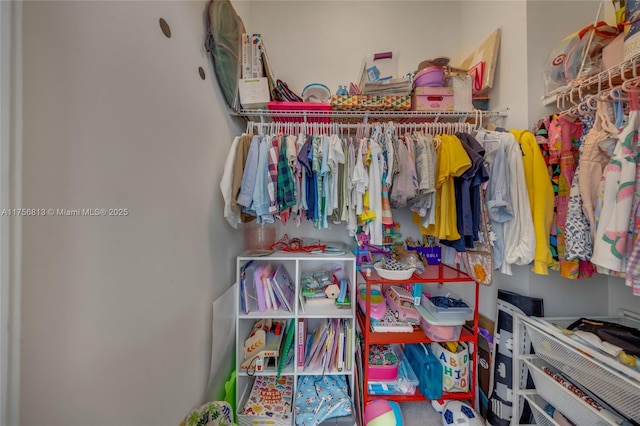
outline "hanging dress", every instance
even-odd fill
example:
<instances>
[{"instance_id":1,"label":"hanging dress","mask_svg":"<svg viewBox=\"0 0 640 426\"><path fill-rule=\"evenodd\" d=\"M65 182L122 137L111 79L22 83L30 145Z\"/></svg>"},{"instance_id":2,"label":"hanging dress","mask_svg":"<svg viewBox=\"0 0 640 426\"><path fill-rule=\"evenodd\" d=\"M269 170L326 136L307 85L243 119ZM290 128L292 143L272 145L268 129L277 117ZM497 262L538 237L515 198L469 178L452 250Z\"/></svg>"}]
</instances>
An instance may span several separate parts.
<instances>
[{"instance_id":1,"label":"hanging dress","mask_svg":"<svg viewBox=\"0 0 640 426\"><path fill-rule=\"evenodd\" d=\"M620 133L617 143L610 161L606 168L605 177L604 195L600 219L596 233L592 262L597 265L615 271L625 271L628 254L626 241L628 237L630 217L635 188L637 157L638 130L640 125L637 94L630 92L631 104L627 126Z\"/></svg>"},{"instance_id":2,"label":"hanging dress","mask_svg":"<svg viewBox=\"0 0 640 426\"><path fill-rule=\"evenodd\" d=\"M589 222L584 213L583 204L579 186L580 178L580 171L586 137L592 128L595 120L591 114L581 114L580 118L583 128L582 136L580 138L579 159L571 186L567 217L565 227L565 258L568 260L590 260L592 253L592 242Z\"/></svg>"}]
</instances>

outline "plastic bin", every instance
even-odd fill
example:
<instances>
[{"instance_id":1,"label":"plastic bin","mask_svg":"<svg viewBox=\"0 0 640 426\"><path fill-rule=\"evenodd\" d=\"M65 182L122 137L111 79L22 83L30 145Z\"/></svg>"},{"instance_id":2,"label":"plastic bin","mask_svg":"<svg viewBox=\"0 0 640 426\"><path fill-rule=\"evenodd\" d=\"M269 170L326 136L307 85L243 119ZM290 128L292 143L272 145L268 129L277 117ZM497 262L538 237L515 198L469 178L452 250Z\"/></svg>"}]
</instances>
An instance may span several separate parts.
<instances>
[{"instance_id":1,"label":"plastic bin","mask_svg":"<svg viewBox=\"0 0 640 426\"><path fill-rule=\"evenodd\" d=\"M424 285L421 301L421 306L424 306L426 310L430 312L436 320L460 321L463 323L473 319L474 313L474 307L460 296L453 292L449 291L446 287L438 285ZM454 299L461 299L468 307L443 307L437 306L431 302L430 297L448 297Z\"/></svg>"},{"instance_id":2,"label":"plastic bin","mask_svg":"<svg viewBox=\"0 0 640 426\"><path fill-rule=\"evenodd\" d=\"M388 381L397 379L398 374L400 359L398 352L402 351L395 345L371 345L369 351L368 374L370 380L377 380Z\"/></svg>"},{"instance_id":3,"label":"plastic bin","mask_svg":"<svg viewBox=\"0 0 640 426\"><path fill-rule=\"evenodd\" d=\"M463 320L441 320L437 319L426 309L422 305L416 307L421 317L420 324L426 336L430 339L437 342L446 342L459 340L462 327L465 321Z\"/></svg>"},{"instance_id":4,"label":"plastic bin","mask_svg":"<svg viewBox=\"0 0 640 426\"><path fill-rule=\"evenodd\" d=\"M441 362L436 358L428 344L419 343L417 344L405 344L405 355L409 363L417 374L419 383L418 387L425 398L431 400L440 399L442 396L442 390L443 368Z\"/></svg>"},{"instance_id":5,"label":"plastic bin","mask_svg":"<svg viewBox=\"0 0 640 426\"><path fill-rule=\"evenodd\" d=\"M368 392L373 395L414 395L419 383L418 379L408 360L405 356L399 345L391 345L398 357L399 362L398 373L396 379L387 381L383 380L368 380Z\"/></svg>"},{"instance_id":6,"label":"plastic bin","mask_svg":"<svg viewBox=\"0 0 640 426\"><path fill-rule=\"evenodd\" d=\"M274 114L273 119L276 122L309 122L330 123L331 120L330 115L332 108L331 103L307 102L297 102L271 101L266 105L270 111L286 111L287 113L280 116ZM315 115L307 116L306 112L311 112ZM322 114L326 111L326 115Z\"/></svg>"}]
</instances>

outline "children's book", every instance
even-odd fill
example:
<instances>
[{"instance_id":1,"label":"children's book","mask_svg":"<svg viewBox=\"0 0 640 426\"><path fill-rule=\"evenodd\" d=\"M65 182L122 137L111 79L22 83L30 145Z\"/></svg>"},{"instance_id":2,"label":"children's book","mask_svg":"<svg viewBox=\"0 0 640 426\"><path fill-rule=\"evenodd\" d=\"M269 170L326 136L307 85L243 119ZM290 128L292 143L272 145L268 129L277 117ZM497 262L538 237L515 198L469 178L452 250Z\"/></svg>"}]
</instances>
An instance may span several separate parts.
<instances>
[{"instance_id":1,"label":"children's book","mask_svg":"<svg viewBox=\"0 0 640 426\"><path fill-rule=\"evenodd\" d=\"M281 263L271 277L271 283L276 296L282 306L289 312L293 312L295 296L295 289L286 269Z\"/></svg>"},{"instance_id":2,"label":"children's book","mask_svg":"<svg viewBox=\"0 0 640 426\"><path fill-rule=\"evenodd\" d=\"M293 376L283 376L279 377L273 376L257 376L255 380L251 391L244 406L244 415L265 416L282 419L290 419L292 415L293 389Z\"/></svg>"},{"instance_id":3,"label":"children's book","mask_svg":"<svg viewBox=\"0 0 640 426\"><path fill-rule=\"evenodd\" d=\"M288 354L292 347L293 339L295 332L295 328L294 321L292 318L287 325L286 334L284 340L283 348L280 355L278 366L278 372L277 377L280 377L282 371L286 364L288 358Z\"/></svg>"},{"instance_id":4,"label":"children's book","mask_svg":"<svg viewBox=\"0 0 640 426\"><path fill-rule=\"evenodd\" d=\"M247 269L253 262L253 259L241 266L240 273L240 296L241 308L244 314L249 314L248 296L247 291L246 275Z\"/></svg>"},{"instance_id":5,"label":"children's book","mask_svg":"<svg viewBox=\"0 0 640 426\"><path fill-rule=\"evenodd\" d=\"M379 320L372 318L370 319L371 329L376 332L413 332L413 326L407 322L396 319L394 314L388 307L383 318Z\"/></svg>"},{"instance_id":6,"label":"children's book","mask_svg":"<svg viewBox=\"0 0 640 426\"><path fill-rule=\"evenodd\" d=\"M271 271L270 264L264 263L257 266L254 272L254 283L258 308L259 312L263 312L271 308L267 304L267 296L265 292L265 279L270 275Z\"/></svg>"},{"instance_id":7,"label":"children's book","mask_svg":"<svg viewBox=\"0 0 640 426\"><path fill-rule=\"evenodd\" d=\"M307 337L306 332L306 320L303 318L298 320L298 352L297 365L301 367L304 365L305 356L306 350Z\"/></svg>"},{"instance_id":8,"label":"children's book","mask_svg":"<svg viewBox=\"0 0 640 426\"><path fill-rule=\"evenodd\" d=\"M322 356L326 351L326 344L329 331L328 321L324 321L319 324L314 332L311 348L306 356L304 368L319 368L322 360Z\"/></svg>"}]
</instances>

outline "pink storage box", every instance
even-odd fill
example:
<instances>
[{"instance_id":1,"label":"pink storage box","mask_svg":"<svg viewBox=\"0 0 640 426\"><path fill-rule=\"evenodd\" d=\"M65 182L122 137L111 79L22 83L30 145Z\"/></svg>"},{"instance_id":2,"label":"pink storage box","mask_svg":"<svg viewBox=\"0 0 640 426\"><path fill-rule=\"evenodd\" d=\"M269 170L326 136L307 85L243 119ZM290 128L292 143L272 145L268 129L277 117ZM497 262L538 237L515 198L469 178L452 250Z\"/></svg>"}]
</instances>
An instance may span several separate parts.
<instances>
[{"instance_id":1,"label":"pink storage box","mask_svg":"<svg viewBox=\"0 0 640 426\"><path fill-rule=\"evenodd\" d=\"M368 379L369 381L376 380L389 381L397 379L398 373L399 358L391 345L371 345L369 353Z\"/></svg>"},{"instance_id":2,"label":"pink storage box","mask_svg":"<svg viewBox=\"0 0 640 426\"><path fill-rule=\"evenodd\" d=\"M464 324L464 320L438 320L426 309L421 305L416 307L421 317L420 324L426 336L433 341L439 342L458 341L461 333L462 324Z\"/></svg>"},{"instance_id":3,"label":"pink storage box","mask_svg":"<svg viewBox=\"0 0 640 426\"><path fill-rule=\"evenodd\" d=\"M273 116L273 120L276 122L309 122L330 123L330 114L332 110L332 107L330 103L309 102L297 102L275 101L271 101L266 105L270 111L287 111L292 112L292 115ZM308 111L315 112L327 112L327 116L311 116L305 117L304 112ZM300 111L300 114L295 114L294 111Z\"/></svg>"},{"instance_id":4,"label":"pink storage box","mask_svg":"<svg viewBox=\"0 0 640 426\"><path fill-rule=\"evenodd\" d=\"M453 87L416 87L413 92L411 109L415 111L454 111L454 94Z\"/></svg>"}]
</instances>

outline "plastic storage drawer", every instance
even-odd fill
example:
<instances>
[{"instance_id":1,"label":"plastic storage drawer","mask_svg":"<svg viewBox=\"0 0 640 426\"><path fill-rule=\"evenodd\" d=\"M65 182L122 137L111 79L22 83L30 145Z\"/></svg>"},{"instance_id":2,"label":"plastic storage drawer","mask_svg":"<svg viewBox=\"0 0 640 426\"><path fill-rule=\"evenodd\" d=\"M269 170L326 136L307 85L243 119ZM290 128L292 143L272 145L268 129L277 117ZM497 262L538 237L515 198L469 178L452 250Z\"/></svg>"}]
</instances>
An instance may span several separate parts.
<instances>
[{"instance_id":1,"label":"plastic storage drawer","mask_svg":"<svg viewBox=\"0 0 640 426\"><path fill-rule=\"evenodd\" d=\"M387 381L370 379L368 382L368 390L371 395L414 395L419 383L419 381L409 362L399 345L391 345L392 348L397 355L399 363L398 372L396 379Z\"/></svg>"},{"instance_id":2,"label":"plastic storage drawer","mask_svg":"<svg viewBox=\"0 0 640 426\"><path fill-rule=\"evenodd\" d=\"M425 285L423 288L423 293L421 299L421 306L423 306L438 320L458 320L463 322L473 320L474 311L474 307L457 294L450 291L445 287L437 285ZM437 306L429 299L435 297L447 297L453 299L461 300L468 306L464 307L445 307Z\"/></svg>"}]
</instances>

